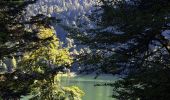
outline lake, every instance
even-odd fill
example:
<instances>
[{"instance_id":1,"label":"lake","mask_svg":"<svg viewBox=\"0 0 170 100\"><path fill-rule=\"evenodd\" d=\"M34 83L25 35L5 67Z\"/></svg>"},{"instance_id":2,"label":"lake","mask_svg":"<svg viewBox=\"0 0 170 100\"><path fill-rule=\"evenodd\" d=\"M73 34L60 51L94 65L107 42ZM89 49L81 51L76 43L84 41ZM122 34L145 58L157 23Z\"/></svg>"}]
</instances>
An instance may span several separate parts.
<instances>
[{"instance_id":1,"label":"lake","mask_svg":"<svg viewBox=\"0 0 170 100\"><path fill-rule=\"evenodd\" d=\"M62 86L77 86L82 90L86 93L85 94L82 99L83 100L116 100L116 99L109 97L111 96L113 91L112 87L108 86L93 86L96 84L101 84L113 82L116 80L117 80L117 78L112 76L113 75L103 74L105 75L100 75L100 76L96 78L98 79L94 79L95 75L78 75L74 77L71 77L61 76L61 82ZM25 96L25 97L20 100L30 100L28 99L32 96Z\"/></svg>"},{"instance_id":2,"label":"lake","mask_svg":"<svg viewBox=\"0 0 170 100\"><path fill-rule=\"evenodd\" d=\"M111 75L102 75L100 76L96 79L94 79L95 75L77 75L79 76L71 77L72 78L67 77L63 77L61 80L62 85L67 86L77 86L85 92L85 94L83 98L83 100L117 100L110 97L111 96L113 91L112 87L108 86L93 86L96 84L101 84L113 82L117 79L115 78Z\"/></svg>"}]
</instances>

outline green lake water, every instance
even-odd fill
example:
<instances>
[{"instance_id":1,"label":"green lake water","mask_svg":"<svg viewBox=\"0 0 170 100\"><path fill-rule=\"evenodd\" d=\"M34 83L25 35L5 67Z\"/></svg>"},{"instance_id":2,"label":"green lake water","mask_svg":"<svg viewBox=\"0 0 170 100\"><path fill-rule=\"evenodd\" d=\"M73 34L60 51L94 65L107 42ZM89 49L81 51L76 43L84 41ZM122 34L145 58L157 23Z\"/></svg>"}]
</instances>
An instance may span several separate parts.
<instances>
[{"instance_id":1,"label":"green lake water","mask_svg":"<svg viewBox=\"0 0 170 100\"><path fill-rule=\"evenodd\" d=\"M77 76L73 78L66 77L61 80L62 85L67 86L77 86L85 92L85 94L83 98L83 100L116 100L110 97L111 96L113 91L112 87L108 86L93 86L96 84L102 84L112 82L117 79L110 75L102 75L100 76L96 79L93 78L96 76L92 75L80 75L82 76Z\"/></svg>"},{"instance_id":2,"label":"green lake water","mask_svg":"<svg viewBox=\"0 0 170 100\"><path fill-rule=\"evenodd\" d=\"M68 77L64 76L62 77L61 75L61 82L62 86L77 86L82 90L86 93L85 94L82 99L83 100L117 100L113 98L111 98L111 96L113 92L113 91L112 87L108 86L93 86L96 84L101 84L115 82L113 81L117 80L116 78L111 75L107 75L107 74L105 75L101 75L96 79L94 79L95 75L80 75L73 77ZM25 97L20 100L29 100L30 96L25 96Z\"/></svg>"}]
</instances>

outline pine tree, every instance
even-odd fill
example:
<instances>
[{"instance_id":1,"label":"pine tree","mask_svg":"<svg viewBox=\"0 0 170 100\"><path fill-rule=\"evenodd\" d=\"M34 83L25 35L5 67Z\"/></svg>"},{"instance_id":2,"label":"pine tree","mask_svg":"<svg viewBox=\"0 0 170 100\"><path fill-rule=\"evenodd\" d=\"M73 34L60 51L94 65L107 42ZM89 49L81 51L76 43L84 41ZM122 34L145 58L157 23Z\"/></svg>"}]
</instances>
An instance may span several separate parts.
<instances>
[{"instance_id":1,"label":"pine tree","mask_svg":"<svg viewBox=\"0 0 170 100\"><path fill-rule=\"evenodd\" d=\"M40 14L31 17L30 21L24 17L25 12L25 8L29 5L36 2L36 0L27 1L23 0L11 0L9 1L0 1L1 6L0 7L0 34L0 49L0 59L2 62L0 67L4 69L0 74L0 97L3 99L18 99L22 96L29 95L31 94L33 100L38 100L36 99L43 100L54 100L70 98L76 98L81 99L80 97L84 94L79 88L75 87L62 87L57 79L59 78L57 75L59 71L62 71L63 67L69 67L72 63L72 58L67 48L64 48L60 45L58 37L56 37L55 30L52 28L51 23L56 21L56 19Z\"/></svg>"},{"instance_id":2,"label":"pine tree","mask_svg":"<svg viewBox=\"0 0 170 100\"><path fill-rule=\"evenodd\" d=\"M110 50L114 49L114 53L109 55L111 56L105 61L104 65L109 67L102 67L106 70L110 70L114 73L119 73L123 75L122 79L111 85L114 86L113 97L122 100L130 99L131 100L137 99L146 100L166 100L170 98L169 91L169 82L170 84L168 72L170 72L169 67L169 62L170 54L168 34L169 34L169 25L170 17L169 19L170 2L167 0L106 0L100 0L100 5L96 6L98 7L91 17L93 21L97 23L97 29L88 30L89 34L85 35L78 32L79 35L73 35L73 37L79 40L83 43L90 46L94 49L110 51Z\"/></svg>"}]
</instances>

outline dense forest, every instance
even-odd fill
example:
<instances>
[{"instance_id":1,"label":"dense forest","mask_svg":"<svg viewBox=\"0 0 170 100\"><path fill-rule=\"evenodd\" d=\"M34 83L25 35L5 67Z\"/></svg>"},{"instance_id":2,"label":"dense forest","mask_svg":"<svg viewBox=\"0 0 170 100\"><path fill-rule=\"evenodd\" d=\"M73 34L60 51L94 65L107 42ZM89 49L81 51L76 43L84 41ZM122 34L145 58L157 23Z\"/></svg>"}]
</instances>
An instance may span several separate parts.
<instances>
[{"instance_id":1,"label":"dense forest","mask_svg":"<svg viewBox=\"0 0 170 100\"><path fill-rule=\"evenodd\" d=\"M24 96L30 96L29 100L82 100L82 97L87 94L77 86L65 86L60 82L61 80L60 74L66 73L68 78L70 75L70 70L78 75L95 74L94 80L96 79L104 74L111 74L113 78L117 76L117 80L100 84L92 84L96 86L108 86L112 89L110 98L116 100L169 100L170 96L170 78L169 74L170 70L169 64L170 54L170 48L169 44L170 36L170 0L94 0L92 5L87 5L91 2L87 0L83 1L84 0L64 0L66 3L62 4L57 0L53 0L64 6L71 7L75 5L81 8L81 10L86 12L76 14L76 9L67 15L68 19L73 20L76 20L71 23L64 18L58 15L63 14L61 9L56 7L57 14L50 15L52 8L47 9L48 14L44 13L34 13L28 16L28 8L37 3L39 0L4 0L0 2L0 99L5 100L16 100L20 99ZM62 28L66 33L58 33L57 27ZM72 2L71 6L66 5L68 2ZM88 6L94 6L90 9L82 10L90 7ZM65 37L67 41L62 41ZM74 40L74 44L69 42ZM81 4L76 4L77 1ZM73 14L74 17L69 17ZM83 100L87 100L85 97ZM50 0L44 1L49 2Z\"/></svg>"},{"instance_id":2,"label":"dense forest","mask_svg":"<svg viewBox=\"0 0 170 100\"><path fill-rule=\"evenodd\" d=\"M28 95L30 94L34 96L30 100L48 100L59 99L63 100L68 98L71 99L78 99L84 94L79 88L74 86L70 87L64 87L59 84L59 80L56 74L65 67L69 67L71 64L73 59L70 55L67 48L63 48L60 44L58 39L55 34L55 30L51 28L51 21L56 19L48 17L44 15L38 15L34 16L29 20L23 20L22 18L25 12L24 11L25 7L37 1L26 1L20 0L22 1L7 1L1 2L1 9L2 9L0 13L1 21L0 20L1 26L0 28L1 32L1 46L0 44L1 50L0 54L1 60L1 82L0 80L1 88L0 86L1 95L0 95L2 99L19 99L23 95Z\"/></svg>"}]
</instances>

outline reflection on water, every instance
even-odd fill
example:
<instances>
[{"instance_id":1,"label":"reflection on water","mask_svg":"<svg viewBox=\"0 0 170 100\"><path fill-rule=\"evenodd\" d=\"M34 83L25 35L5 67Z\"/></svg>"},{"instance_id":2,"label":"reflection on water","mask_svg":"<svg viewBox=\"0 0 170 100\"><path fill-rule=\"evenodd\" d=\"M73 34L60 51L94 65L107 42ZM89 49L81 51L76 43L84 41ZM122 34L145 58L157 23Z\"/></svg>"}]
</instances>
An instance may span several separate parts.
<instances>
[{"instance_id":1,"label":"reflection on water","mask_svg":"<svg viewBox=\"0 0 170 100\"><path fill-rule=\"evenodd\" d=\"M100 84L104 83L103 84L107 82L112 82L117 79L110 75L104 75L100 76L96 79L93 78L96 76L92 75L80 75L82 76L77 76L73 78L65 77L60 78L62 79L61 81L62 85L66 86L70 86L74 85L77 86L85 92L85 97L84 95L83 100L116 100L110 97L112 94L112 87L108 86L95 86L93 85L98 84L102 83Z\"/></svg>"},{"instance_id":2,"label":"reflection on water","mask_svg":"<svg viewBox=\"0 0 170 100\"><path fill-rule=\"evenodd\" d=\"M94 79L95 75L78 75L80 76L71 77L67 77L65 76L61 77L61 84L65 86L77 86L85 92L85 95L83 96L83 100L117 100L110 97L112 94L112 87L108 86L93 86L96 84L102 84L110 82L113 82L118 79L117 78L110 75L102 75L100 76L96 79ZM28 99L32 96L25 96L25 97L20 100L30 100Z\"/></svg>"}]
</instances>

